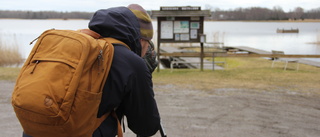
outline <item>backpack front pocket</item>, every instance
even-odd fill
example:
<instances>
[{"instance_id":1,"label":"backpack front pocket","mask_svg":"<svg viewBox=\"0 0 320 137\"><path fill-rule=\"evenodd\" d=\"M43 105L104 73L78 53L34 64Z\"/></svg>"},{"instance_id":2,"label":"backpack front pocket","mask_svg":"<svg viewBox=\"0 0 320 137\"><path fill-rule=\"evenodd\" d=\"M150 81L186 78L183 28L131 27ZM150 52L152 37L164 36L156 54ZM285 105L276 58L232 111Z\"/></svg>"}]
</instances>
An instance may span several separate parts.
<instances>
[{"instance_id":1,"label":"backpack front pocket","mask_svg":"<svg viewBox=\"0 0 320 137\"><path fill-rule=\"evenodd\" d=\"M13 99L14 105L24 110L38 114L43 116L54 117L61 115L61 110L61 106L65 101L65 97L68 92L69 87L75 72L76 65L65 60L56 59L33 59L29 65L22 73L23 79L20 80L16 87L14 94L16 94ZM66 120L68 116L61 116L62 120ZM71 111L69 110L62 110L63 111Z\"/></svg>"}]
</instances>

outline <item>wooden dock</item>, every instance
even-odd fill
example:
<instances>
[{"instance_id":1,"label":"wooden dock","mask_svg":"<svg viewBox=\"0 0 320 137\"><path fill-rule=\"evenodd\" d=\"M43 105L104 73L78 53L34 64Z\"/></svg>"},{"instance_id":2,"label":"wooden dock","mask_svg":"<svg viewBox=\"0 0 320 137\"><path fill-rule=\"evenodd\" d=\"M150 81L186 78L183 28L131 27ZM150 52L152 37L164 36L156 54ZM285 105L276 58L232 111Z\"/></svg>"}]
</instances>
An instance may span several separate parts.
<instances>
[{"instance_id":1,"label":"wooden dock","mask_svg":"<svg viewBox=\"0 0 320 137\"><path fill-rule=\"evenodd\" d=\"M297 54L299 55L285 54L272 54L272 52L244 46L236 46L238 47L226 46L228 47L224 47L224 48L226 52L206 52L202 55L205 57L259 57L276 58L280 58L280 60L288 61L289 60L296 60L300 63L313 66L320 67L320 62L308 60L303 58L320 58L320 55L303 55ZM162 46L160 56L175 57L177 62L185 61L186 62L196 62L200 60L199 58L201 54L198 52L191 51L184 48L183 49L175 47L167 46ZM206 69L223 69L222 67L215 65L214 65L207 63L209 61L204 60L204 67ZM191 68L199 68L199 65L195 67L195 64L186 64L191 66L188 67Z\"/></svg>"},{"instance_id":2,"label":"wooden dock","mask_svg":"<svg viewBox=\"0 0 320 137\"><path fill-rule=\"evenodd\" d=\"M310 58L318 57L319 59L320 55L313 55L315 56L309 55L311 56L307 55L300 55L300 58L299 56L299 55L295 55L291 57L292 56L288 55L290 56L286 55L285 54L283 58L280 58L280 60L289 60L288 58L290 58L290 60L296 60L300 63L303 64L319 67L320 67L320 62L308 60L306 59L302 59L304 58L312 57ZM263 54L261 55L265 54L267 55L268 54L272 54L272 52L267 51L253 48L244 46L239 46L235 47L226 47L226 50L242 52L248 52L248 54ZM299 58L295 58L295 57L299 57Z\"/></svg>"},{"instance_id":3,"label":"wooden dock","mask_svg":"<svg viewBox=\"0 0 320 137\"><path fill-rule=\"evenodd\" d=\"M280 33L299 33L299 29L277 29L277 31L275 32Z\"/></svg>"}]
</instances>

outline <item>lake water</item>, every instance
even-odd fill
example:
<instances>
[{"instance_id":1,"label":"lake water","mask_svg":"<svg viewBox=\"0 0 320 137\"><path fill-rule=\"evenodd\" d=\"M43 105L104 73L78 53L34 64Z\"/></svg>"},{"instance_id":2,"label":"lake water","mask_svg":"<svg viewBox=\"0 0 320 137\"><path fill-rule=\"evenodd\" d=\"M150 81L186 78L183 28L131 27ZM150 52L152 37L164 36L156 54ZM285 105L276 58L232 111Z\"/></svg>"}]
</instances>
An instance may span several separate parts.
<instances>
[{"instance_id":1,"label":"lake water","mask_svg":"<svg viewBox=\"0 0 320 137\"><path fill-rule=\"evenodd\" d=\"M320 41L320 22L204 22L204 32L207 36L207 42L224 42L224 46L246 46L269 51L274 50L281 50L288 54L315 54L320 55L320 45L309 44L313 42ZM24 57L27 57L33 46L28 44L45 30L54 28L57 29L70 29L75 30L85 28L88 26L88 20L26 20L4 19L0 19L0 40L7 45L18 45L20 51ZM276 28L283 29L294 29L298 28L300 32L298 33L276 33ZM154 27L156 30L156 22L154 22ZM314 60L320 61L320 59L311 59Z\"/></svg>"}]
</instances>

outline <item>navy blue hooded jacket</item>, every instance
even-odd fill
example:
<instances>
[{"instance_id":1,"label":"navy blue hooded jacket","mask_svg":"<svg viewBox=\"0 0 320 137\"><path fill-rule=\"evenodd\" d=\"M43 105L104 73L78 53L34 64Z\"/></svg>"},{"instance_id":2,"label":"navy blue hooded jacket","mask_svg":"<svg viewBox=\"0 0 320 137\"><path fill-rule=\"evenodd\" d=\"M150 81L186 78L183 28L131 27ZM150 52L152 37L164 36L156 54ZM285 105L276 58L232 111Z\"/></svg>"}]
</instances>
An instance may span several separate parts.
<instances>
[{"instance_id":1,"label":"navy blue hooded jacket","mask_svg":"<svg viewBox=\"0 0 320 137\"><path fill-rule=\"evenodd\" d=\"M94 31L105 37L110 37L115 38L127 44L132 49L130 50L121 44L114 44L114 55L112 65L106 82L103 90L103 94L98 113L98 117L100 117L104 114L116 108L116 112L120 120L125 115L128 123L128 127L135 133L141 136L150 136L156 133L160 126L160 118L156 102L154 98L152 76L144 61L140 56L141 55L140 34L140 28L138 20L134 14L126 7L116 7L97 11L89 22L89 28ZM116 120L111 116L109 116L94 133L92 137L106 137L115 136L117 132L117 127Z\"/></svg>"}]
</instances>

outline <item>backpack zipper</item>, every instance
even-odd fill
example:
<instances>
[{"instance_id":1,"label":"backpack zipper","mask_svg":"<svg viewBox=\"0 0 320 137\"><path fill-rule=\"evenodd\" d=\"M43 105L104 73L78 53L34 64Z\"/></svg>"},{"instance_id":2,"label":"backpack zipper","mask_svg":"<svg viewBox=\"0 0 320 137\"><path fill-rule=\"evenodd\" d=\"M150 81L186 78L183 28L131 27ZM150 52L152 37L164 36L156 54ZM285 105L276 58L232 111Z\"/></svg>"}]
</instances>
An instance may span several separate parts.
<instances>
[{"instance_id":1,"label":"backpack zipper","mask_svg":"<svg viewBox=\"0 0 320 137\"><path fill-rule=\"evenodd\" d=\"M109 46L108 42L106 42L104 46L102 46L99 52L98 59L97 57L98 61L98 73L100 76L100 68L102 73L103 72L105 71L103 66L102 69L100 67L104 65L102 63L104 62L104 58L103 54L105 53L102 53L106 50L107 46Z\"/></svg>"},{"instance_id":2,"label":"backpack zipper","mask_svg":"<svg viewBox=\"0 0 320 137\"><path fill-rule=\"evenodd\" d=\"M103 62L103 52L102 48L99 52L98 57L97 55L97 60L96 60L98 63L98 75L100 75L100 67L102 63L100 62ZM88 91L91 91L92 77L92 76L94 65L90 68L89 78L89 82L88 85L89 83L88 87Z\"/></svg>"},{"instance_id":3,"label":"backpack zipper","mask_svg":"<svg viewBox=\"0 0 320 137\"><path fill-rule=\"evenodd\" d=\"M34 41L35 42L38 38L39 39L41 35L37 37L28 44L31 45L32 45Z\"/></svg>"},{"instance_id":4,"label":"backpack zipper","mask_svg":"<svg viewBox=\"0 0 320 137\"><path fill-rule=\"evenodd\" d=\"M33 73L36 67L40 62L39 60L36 60L35 64L31 72L30 73L30 74L34 74Z\"/></svg>"},{"instance_id":5,"label":"backpack zipper","mask_svg":"<svg viewBox=\"0 0 320 137\"><path fill-rule=\"evenodd\" d=\"M42 34L40 35L30 42L29 45L32 45L33 43L34 42L40 38ZM56 30L53 28L51 29L49 30ZM46 32L49 31L48 29Z\"/></svg>"},{"instance_id":6,"label":"backpack zipper","mask_svg":"<svg viewBox=\"0 0 320 137\"><path fill-rule=\"evenodd\" d=\"M106 43L99 51L99 53L96 60L98 63L98 75L100 75L100 71L102 64L104 60L103 56L103 52L106 48L108 45L108 43ZM89 75L89 80L88 91L91 91L92 74L93 70L94 67L92 66L90 70L91 71ZM104 70L103 67L101 72L105 71Z\"/></svg>"},{"instance_id":7,"label":"backpack zipper","mask_svg":"<svg viewBox=\"0 0 320 137\"><path fill-rule=\"evenodd\" d=\"M104 61L103 54L103 50L100 50L99 54L97 60L98 58L98 71L99 69L98 73L100 76L100 68L102 63L100 63ZM103 71L103 70L102 69L102 71Z\"/></svg>"}]
</instances>

